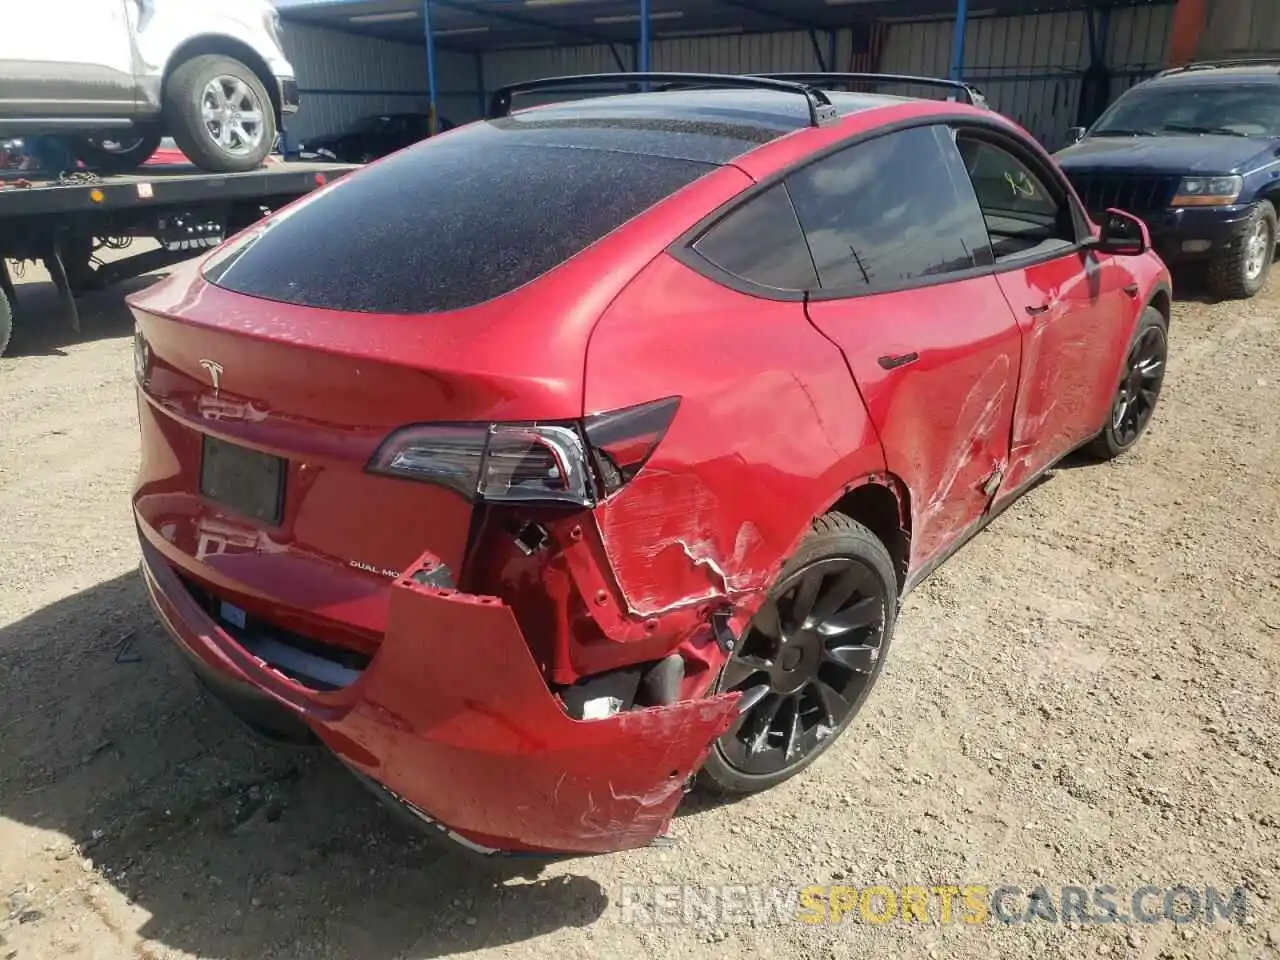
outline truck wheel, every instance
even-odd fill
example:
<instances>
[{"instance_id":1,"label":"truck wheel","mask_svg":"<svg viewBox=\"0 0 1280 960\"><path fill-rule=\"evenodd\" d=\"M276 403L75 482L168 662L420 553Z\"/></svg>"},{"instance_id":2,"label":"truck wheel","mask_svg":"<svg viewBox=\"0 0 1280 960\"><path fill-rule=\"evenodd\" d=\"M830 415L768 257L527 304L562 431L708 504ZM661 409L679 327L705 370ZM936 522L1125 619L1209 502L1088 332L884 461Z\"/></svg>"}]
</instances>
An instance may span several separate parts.
<instances>
[{"instance_id":1,"label":"truck wheel","mask_svg":"<svg viewBox=\"0 0 1280 960\"><path fill-rule=\"evenodd\" d=\"M3 356L9 344L12 332L13 324L12 308L4 292L0 290L0 356Z\"/></svg>"},{"instance_id":2,"label":"truck wheel","mask_svg":"<svg viewBox=\"0 0 1280 960\"><path fill-rule=\"evenodd\" d=\"M1265 284L1275 253L1277 238L1277 214L1271 203L1264 201L1254 205L1250 217L1230 250L1218 257L1210 263L1209 281L1213 293L1224 299L1247 299L1257 294Z\"/></svg>"},{"instance_id":3,"label":"truck wheel","mask_svg":"<svg viewBox=\"0 0 1280 960\"><path fill-rule=\"evenodd\" d=\"M147 127L121 134L78 138L70 142L71 148L76 158L92 169L107 174L125 173L135 169L144 163L154 154L162 139L162 130L158 127Z\"/></svg>"},{"instance_id":4,"label":"truck wheel","mask_svg":"<svg viewBox=\"0 0 1280 960\"><path fill-rule=\"evenodd\" d=\"M208 171L224 173L249 171L260 167L272 148L277 131L274 107L268 93L252 70L239 61L221 55L202 55L181 64L172 72L165 87L164 102L166 124L182 152L196 165Z\"/></svg>"}]
</instances>

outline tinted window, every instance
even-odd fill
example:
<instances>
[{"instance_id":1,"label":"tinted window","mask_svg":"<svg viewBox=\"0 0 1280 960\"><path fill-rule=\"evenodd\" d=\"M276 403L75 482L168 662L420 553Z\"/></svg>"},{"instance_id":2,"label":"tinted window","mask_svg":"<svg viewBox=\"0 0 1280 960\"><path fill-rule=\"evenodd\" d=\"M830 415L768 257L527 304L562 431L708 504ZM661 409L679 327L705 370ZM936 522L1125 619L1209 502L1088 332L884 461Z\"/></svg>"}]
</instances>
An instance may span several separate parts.
<instances>
[{"instance_id":1,"label":"tinted window","mask_svg":"<svg viewBox=\"0 0 1280 960\"><path fill-rule=\"evenodd\" d=\"M851 147L801 170L790 179L791 195L815 259L823 288L855 292L861 289L891 289L919 279L991 264L988 238L970 186L963 182L964 172L944 154L944 145L954 156L954 148L940 140L937 127L920 127L882 136Z\"/></svg>"},{"instance_id":2,"label":"tinted window","mask_svg":"<svg viewBox=\"0 0 1280 960\"><path fill-rule=\"evenodd\" d=\"M742 279L765 286L787 290L815 289L818 285L813 262L790 199L783 185L778 185L755 197L735 210L708 231L695 245L695 250L714 265Z\"/></svg>"},{"instance_id":3,"label":"tinted window","mask_svg":"<svg viewBox=\"0 0 1280 960\"><path fill-rule=\"evenodd\" d=\"M960 134L957 144L978 199L997 260L1039 254L1074 245L1075 240L1074 228L1065 196L1037 173L1029 164L997 144Z\"/></svg>"},{"instance_id":4,"label":"tinted window","mask_svg":"<svg viewBox=\"0 0 1280 960\"><path fill-rule=\"evenodd\" d=\"M554 141L555 131L509 133L494 124L479 124L420 144L341 180L331 191L299 204L256 236L211 262L205 274L214 284L249 295L301 305L351 311L407 314L446 311L473 306L513 290L543 274L713 168L700 162L573 146Z\"/></svg>"}]
</instances>

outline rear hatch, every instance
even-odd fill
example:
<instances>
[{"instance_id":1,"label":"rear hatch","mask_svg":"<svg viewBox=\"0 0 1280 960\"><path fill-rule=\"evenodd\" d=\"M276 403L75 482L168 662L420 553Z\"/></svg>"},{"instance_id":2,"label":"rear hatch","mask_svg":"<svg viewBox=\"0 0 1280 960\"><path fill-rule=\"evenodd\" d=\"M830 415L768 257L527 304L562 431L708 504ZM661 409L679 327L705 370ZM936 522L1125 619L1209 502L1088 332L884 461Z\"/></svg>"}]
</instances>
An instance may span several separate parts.
<instances>
[{"instance_id":1,"label":"rear hatch","mask_svg":"<svg viewBox=\"0 0 1280 960\"><path fill-rule=\"evenodd\" d=\"M227 626L242 628L250 621L350 650L372 653L385 630L391 580L428 551L456 574L463 563L473 511L464 484L430 483L372 472L368 466L393 434L409 426L571 420L582 416L582 370L592 323L637 267L596 241L714 167L706 162L552 146L484 124L437 137L317 191L130 301L138 323L137 352L143 453L135 505L143 537Z\"/></svg>"},{"instance_id":2,"label":"rear hatch","mask_svg":"<svg viewBox=\"0 0 1280 960\"><path fill-rule=\"evenodd\" d=\"M470 500L446 486L375 474L366 468L384 441L405 424L504 419L524 402L521 418L571 418L580 414L580 368L555 372L550 359L540 383L457 368L460 348L441 336L432 346L433 366L407 361L420 347L397 320L269 309L247 330L244 297L207 287L180 319L137 305L143 459L136 500L138 517L181 571L238 608L344 646L371 650L384 630L388 582L428 550L456 572L461 562L471 515ZM289 334L302 329L328 348L298 342ZM335 327L358 322L360 345Z\"/></svg>"}]
</instances>

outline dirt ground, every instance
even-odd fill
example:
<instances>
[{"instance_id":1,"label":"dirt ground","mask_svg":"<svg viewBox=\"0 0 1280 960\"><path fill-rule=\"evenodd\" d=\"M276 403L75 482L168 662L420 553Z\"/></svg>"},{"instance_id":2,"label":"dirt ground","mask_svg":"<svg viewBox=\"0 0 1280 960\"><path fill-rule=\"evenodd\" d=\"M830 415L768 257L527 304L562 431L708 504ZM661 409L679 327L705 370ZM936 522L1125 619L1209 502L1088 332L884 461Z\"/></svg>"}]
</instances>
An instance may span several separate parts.
<instances>
[{"instance_id":1,"label":"dirt ground","mask_svg":"<svg viewBox=\"0 0 1280 960\"><path fill-rule=\"evenodd\" d=\"M0 375L0 958L427 958L447 955L575 958L696 957L1280 957L1280 280L1254 302L1211 304L1192 294L1176 304L1167 390L1151 434L1134 454L1110 466L1068 464L1012 508L907 601L885 676L851 731L807 774L767 795L720 807L692 798L674 824L675 846L533 868L471 861L405 828L328 757L259 745L202 695L152 617L140 586L128 498L137 452L130 320L117 292L86 300L83 338L56 324L52 289L32 273L19 289L27 320ZM837 926L745 909L644 912L655 885L748 886L747 898L828 882L847 885L1114 886L1120 901L1145 884L1247 891L1244 924L936 923L867 923L856 910Z\"/></svg>"}]
</instances>

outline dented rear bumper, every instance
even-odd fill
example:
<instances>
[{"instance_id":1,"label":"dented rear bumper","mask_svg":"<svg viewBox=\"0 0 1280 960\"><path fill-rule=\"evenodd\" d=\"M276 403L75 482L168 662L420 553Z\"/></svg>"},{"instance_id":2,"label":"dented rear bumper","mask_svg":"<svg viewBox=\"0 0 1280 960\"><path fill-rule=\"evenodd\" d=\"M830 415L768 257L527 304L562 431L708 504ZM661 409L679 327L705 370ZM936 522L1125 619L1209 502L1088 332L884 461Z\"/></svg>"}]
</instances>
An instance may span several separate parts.
<instances>
[{"instance_id":1,"label":"dented rear bumper","mask_svg":"<svg viewBox=\"0 0 1280 960\"><path fill-rule=\"evenodd\" d=\"M665 707L624 712L603 720L581 721L570 718L549 690L511 609L497 599L441 590L402 576L392 585L387 632L376 654L354 682L337 690L317 691L291 680L245 648L207 613L180 578L162 540L142 531L143 573L153 605L169 631L224 700L238 701L238 712L252 720L256 711L271 713L313 733L351 767L373 781L398 802L479 852L603 853L648 845L664 832L684 792L686 781L699 768L712 742L730 726L737 712L737 695L688 701Z\"/></svg>"}]
</instances>

